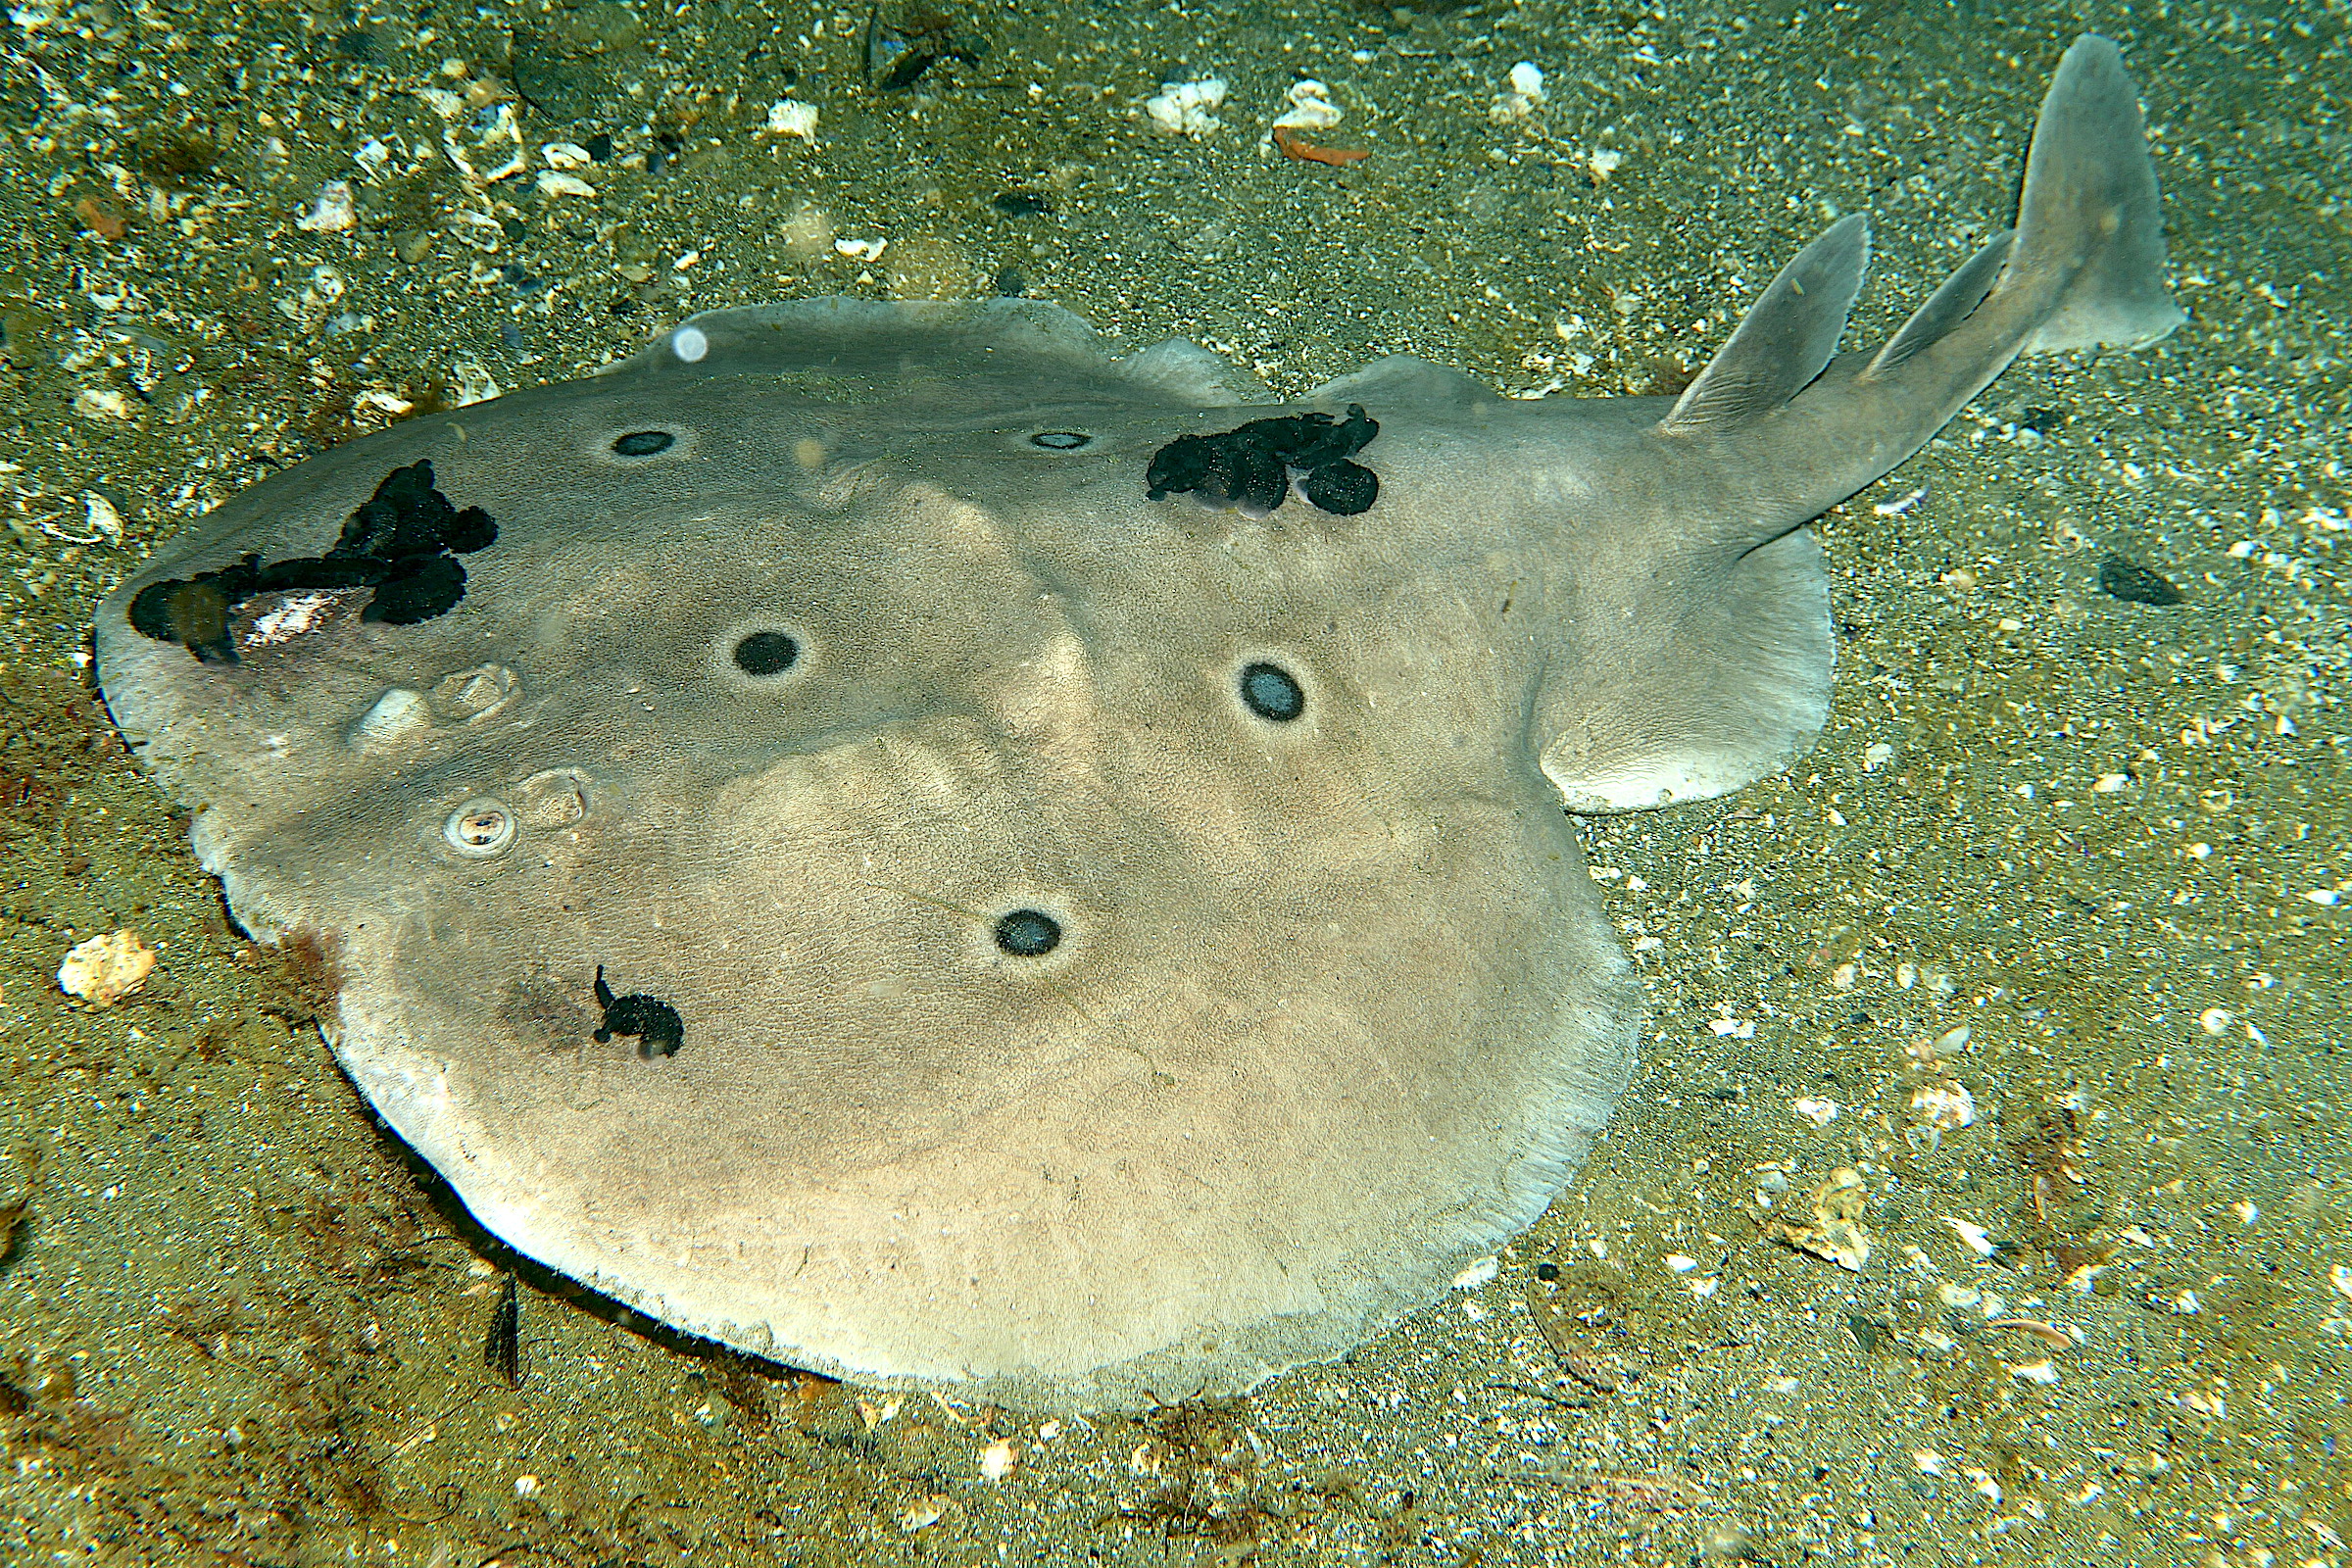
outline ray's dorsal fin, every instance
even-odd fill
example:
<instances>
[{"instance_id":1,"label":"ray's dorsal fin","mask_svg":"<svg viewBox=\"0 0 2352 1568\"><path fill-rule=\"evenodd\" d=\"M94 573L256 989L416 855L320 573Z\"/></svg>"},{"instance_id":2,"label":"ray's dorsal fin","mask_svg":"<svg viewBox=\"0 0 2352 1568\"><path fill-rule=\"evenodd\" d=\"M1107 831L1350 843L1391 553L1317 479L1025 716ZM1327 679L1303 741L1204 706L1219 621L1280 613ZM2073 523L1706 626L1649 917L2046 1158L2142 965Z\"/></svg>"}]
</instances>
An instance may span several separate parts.
<instances>
[{"instance_id":1,"label":"ray's dorsal fin","mask_svg":"<svg viewBox=\"0 0 2352 1568\"><path fill-rule=\"evenodd\" d=\"M1856 214L1833 224L1788 264L1746 313L1733 334L1658 424L1662 432L1679 434L1735 429L1786 405L1818 376L1834 355L1868 263L1868 222Z\"/></svg>"},{"instance_id":2,"label":"ray's dorsal fin","mask_svg":"<svg viewBox=\"0 0 2352 1568\"><path fill-rule=\"evenodd\" d=\"M1940 340L1978 308L1993 287L2010 254L2014 231L2009 229L1992 238L1957 270L1918 308L1874 358L1864 373L1865 379L1886 375L1931 344Z\"/></svg>"}]
</instances>

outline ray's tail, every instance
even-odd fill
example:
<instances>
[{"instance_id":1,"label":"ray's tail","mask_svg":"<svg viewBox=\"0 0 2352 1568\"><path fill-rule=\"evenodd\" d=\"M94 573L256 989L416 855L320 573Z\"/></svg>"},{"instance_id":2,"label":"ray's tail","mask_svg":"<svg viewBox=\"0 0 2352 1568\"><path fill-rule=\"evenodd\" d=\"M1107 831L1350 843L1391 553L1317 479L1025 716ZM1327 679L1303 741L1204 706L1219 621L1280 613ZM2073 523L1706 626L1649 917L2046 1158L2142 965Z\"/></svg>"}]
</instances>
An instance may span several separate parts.
<instances>
[{"instance_id":1,"label":"ray's tail","mask_svg":"<svg viewBox=\"0 0 2352 1568\"><path fill-rule=\"evenodd\" d=\"M1664 435L1734 436L1778 424L1818 424L1832 451L1850 451L1851 466L1818 465L1834 491L1786 498L1797 512L1773 520L1761 537L1800 523L1886 471L1923 443L2020 352L2151 343L2185 319L2166 290L2160 200L2135 89L2111 39L2084 34L2066 51L2044 101L2032 143L2016 227L1991 239L1951 275L1876 353L1836 357L1836 348L1868 260L1868 230L1861 216L1841 220L1804 248L1764 291L1731 337L1659 422Z\"/></svg>"},{"instance_id":2,"label":"ray's tail","mask_svg":"<svg viewBox=\"0 0 2352 1568\"><path fill-rule=\"evenodd\" d=\"M2033 136L2016 228L1992 238L1944 281L1880 349L1839 355L1837 347L1869 258L1868 225L1858 215L1832 224L1772 280L1722 347L1628 460L1625 493L1656 498L1651 545L1672 564L1649 579L1587 585L1589 605L1561 667L1635 672L1614 682L1548 686L1537 709L1543 766L1572 810L1608 812L1725 793L1780 766L1810 744L1826 719L1835 651L1819 547L1803 525L1907 460L2023 351L2149 344L2185 318L2166 292L2160 201L2135 90L2113 41L2085 34L2064 52Z\"/></svg>"}]
</instances>

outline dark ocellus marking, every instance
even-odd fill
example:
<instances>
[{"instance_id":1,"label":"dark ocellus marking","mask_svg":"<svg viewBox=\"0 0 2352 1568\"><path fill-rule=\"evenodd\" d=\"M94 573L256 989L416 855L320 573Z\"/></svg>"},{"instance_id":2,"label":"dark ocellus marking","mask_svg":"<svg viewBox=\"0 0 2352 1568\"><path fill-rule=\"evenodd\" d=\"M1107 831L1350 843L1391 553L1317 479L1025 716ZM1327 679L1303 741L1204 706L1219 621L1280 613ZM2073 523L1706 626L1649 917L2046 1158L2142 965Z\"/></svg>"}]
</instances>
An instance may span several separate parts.
<instances>
[{"instance_id":1,"label":"dark ocellus marking","mask_svg":"<svg viewBox=\"0 0 2352 1568\"><path fill-rule=\"evenodd\" d=\"M216 571L148 585L132 599L127 615L133 628L155 640L179 643L202 662L237 663L231 618L243 604L264 593L373 587L362 620L397 625L416 624L446 612L463 599L467 574L456 556L486 549L497 537L496 522L478 506L460 511L436 488L429 459L393 470L347 520L336 545L323 557L291 559L264 566L257 553Z\"/></svg>"},{"instance_id":2,"label":"dark ocellus marking","mask_svg":"<svg viewBox=\"0 0 2352 1568\"><path fill-rule=\"evenodd\" d=\"M1243 702L1257 716L1276 722L1289 722L1298 717L1304 707L1304 693L1297 679L1280 666L1265 662L1249 664L1242 672L1239 687Z\"/></svg>"},{"instance_id":3,"label":"dark ocellus marking","mask_svg":"<svg viewBox=\"0 0 2352 1568\"><path fill-rule=\"evenodd\" d=\"M1154 452L1145 475L1150 499L1157 501L1172 493L1192 492L1208 503L1260 514L1275 511L1287 496L1293 474L1302 476L1301 490L1311 505L1333 514L1351 515L1367 510L1377 501L1378 475L1349 460L1371 442L1380 428L1360 405L1350 405L1344 420L1323 412L1260 419L1217 435L1182 435Z\"/></svg>"},{"instance_id":4,"label":"dark ocellus marking","mask_svg":"<svg viewBox=\"0 0 2352 1568\"><path fill-rule=\"evenodd\" d=\"M660 430L641 430L621 434L611 443L611 449L615 455L626 458L640 458L656 455L666 450L674 444L674 437L670 432Z\"/></svg>"},{"instance_id":5,"label":"dark ocellus marking","mask_svg":"<svg viewBox=\"0 0 2352 1568\"><path fill-rule=\"evenodd\" d=\"M632 994L616 998L604 977L604 967L599 964L593 992L604 1012L603 1023L592 1036L599 1044L611 1041L615 1035L639 1037L638 1054L641 1058L673 1056L682 1048L683 1028L681 1016L673 1006L647 994Z\"/></svg>"},{"instance_id":6,"label":"dark ocellus marking","mask_svg":"<svg viewBox=\"0 0 2352 1568\"><path fill-rule=\"evenodd\" d=\"M1058 946L1062 933L1058 922L1041 911L1024 908L1008 912L996 923L994 935L997 946L1008 955L1023 957L1041 957Z\"/></svg>"},{"instance_id":7,"label":"dark ocellus marking","mask_svg":"<svg viewBox=\"0 0 2352 1568\"><path fill-rule=\"evenodd\" d=\"M2151 569L2122 557L2109 556L2099 565L2097 581L2101 590L2111 596L2125 601L2155 606L2170 606L2181 603L2184 597L2168 579Z\"/></svg>"},{"instance_id":8,"label":"dark ocellus marking","mask_svg":"<svg viewBox=\"0 0 2352 1568\"><path fill-rule=\"evenodd\" d=\"M797 640L781 631L759 631L746 636L737 643L733 652L733 661L746 674L762 677L778 674L789 669L797 661L800 650Z\"/></svg>"}]
</instances>

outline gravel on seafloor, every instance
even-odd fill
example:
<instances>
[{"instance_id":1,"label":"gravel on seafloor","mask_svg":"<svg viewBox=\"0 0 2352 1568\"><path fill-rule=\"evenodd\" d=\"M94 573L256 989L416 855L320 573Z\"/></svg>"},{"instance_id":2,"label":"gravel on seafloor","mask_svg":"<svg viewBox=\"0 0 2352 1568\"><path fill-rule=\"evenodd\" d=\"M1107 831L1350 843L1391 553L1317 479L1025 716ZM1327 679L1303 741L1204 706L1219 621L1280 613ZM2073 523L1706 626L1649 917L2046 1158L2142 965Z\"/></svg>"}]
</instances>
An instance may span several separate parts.
<instances>
[{"instance_id":1,"label":"gravel on seafloor","mask_svg":"<svg viewBox=\"0 0 2352 1568\"><path fill-rule=\"evenodd\" d=\"M2346 539L2342 11L2024 6L1977 13L1572 5L1043 7L881 17L822 8L22 4L0 51L0 811L9 853L0 954L0 1556L28 1563L1114 1563L2056 1562L2339 1565L2352 1525L2352 1180L2346 1172ZM393 418L591 369L695 309L826 293L1054 298L1135 347L1180 331L1253 366L1286 394L1392 351L1456 364L1514 394L1604 395L1677 385L1793 249L1843 211L1873 214L1875 262L1857 327L1882 334L2010 214L2027 131L2058 50L2085 24L2118 34L2146 95L2186 328L2156 350L2021 362L1911 464L1825 519L1841 657L1835 714L1815 754L1729 802L1587 825L1593 864L1654 1007L1642 1070L1605 1141L1541 1224L1392 1335L1235 1401L1062 1418L839 1387L684 1347L503 1253L364 1114L313 1027L327 980L320 955L245 943L85 686L90 609L160 539L253 479ZM60 990L68 955L127 930L166 959L101 1011ZM1341 168L1282 157L1267 131L1311 78L1368 158ZM1214 79L1225 96L1164 130L1150 101Z\"/></svg>"}]
</instances>

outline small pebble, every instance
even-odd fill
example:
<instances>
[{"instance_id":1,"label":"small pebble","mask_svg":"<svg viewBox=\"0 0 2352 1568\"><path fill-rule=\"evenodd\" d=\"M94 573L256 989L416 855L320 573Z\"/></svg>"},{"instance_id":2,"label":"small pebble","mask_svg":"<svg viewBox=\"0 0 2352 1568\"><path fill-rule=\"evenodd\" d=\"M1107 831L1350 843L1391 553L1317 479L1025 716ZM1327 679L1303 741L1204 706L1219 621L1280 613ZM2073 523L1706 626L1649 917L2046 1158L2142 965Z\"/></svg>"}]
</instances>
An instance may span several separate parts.
<instances>
[{"instance_id":1,"label":"small pebble","mask_svg":"<svg viewBox=\"0 0 2352 1568\"><path fill-rule=\"evenodd\" d=\"M358 227L358 217L352 187L346 181L330 181L322 186L311 210L296 220L298 229L314 232L346 232Z\"/></svg>"},{"instance_id":2,"label":"small pebble","mask_svg":"<svg viewBox=\"0 0 2352 1568\"><path fill-rule=\"evenodd\" d=\"M1147 100L1144 107L1151 123L1164 134L1199 137L1216 129L1223 123L1212 112L1223 104L1228 92L1228 84L1222 77L1208 77L1194 81L1162 83L1160 93Z\"/></svg>"},{"instance_id":3,"label":"small pebble","mask_svg":"<svg viewBox=\"0 0 2352 1568\"><path fill-rule=\"evenodd\" d=\"M2181 603L2183 596L2169 580L2147 567L2118 556L2110 556L2101 563L2098 571L2098 586L2108 595L2128 602L2157 606L2170 606Z\"/></svg>"},{"instance_id":4,"label":"small pebble","mask_svg":"<svg viewBox=\"0 0 2352 1568\"><path fill-rule=\"evenodd\" d=\"M779 137L791 136L814 142L819 116L817 106L789 99L776 101L769 109L765 128L767 134Z\"/></svg>"}]
</instances>

